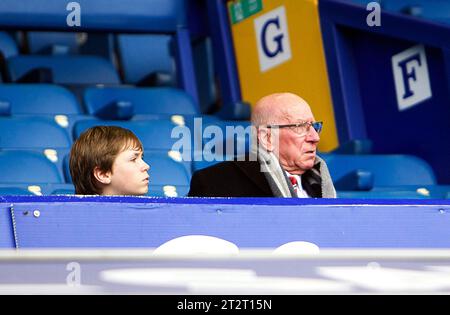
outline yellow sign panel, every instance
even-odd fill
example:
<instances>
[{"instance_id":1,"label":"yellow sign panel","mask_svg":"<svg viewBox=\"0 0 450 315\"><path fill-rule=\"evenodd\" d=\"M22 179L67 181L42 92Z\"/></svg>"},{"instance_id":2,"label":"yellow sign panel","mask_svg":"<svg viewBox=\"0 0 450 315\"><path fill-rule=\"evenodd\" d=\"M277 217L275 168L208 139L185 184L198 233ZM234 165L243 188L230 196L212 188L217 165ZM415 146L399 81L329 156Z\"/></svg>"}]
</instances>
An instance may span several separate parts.
<instances>
[{"instance_id":1,"label":"yellow sign panel","mask_svg":"<svg viewBox=\"0 0 450 315\"><path fill-rule=\"evenodd\" d=\"M262 6L263 10L237 23L232 25L232 33L243 100L254 104L262 97L271 93L284 92L291 92L303 97L310 105L317 121L324 121L324 129L321 135L319 149L324 152L334 149L338 146L336 127L322 41L317 0L262 0ZM232 0L229 5L234 5Z\"/></svg>"}]
</instances>

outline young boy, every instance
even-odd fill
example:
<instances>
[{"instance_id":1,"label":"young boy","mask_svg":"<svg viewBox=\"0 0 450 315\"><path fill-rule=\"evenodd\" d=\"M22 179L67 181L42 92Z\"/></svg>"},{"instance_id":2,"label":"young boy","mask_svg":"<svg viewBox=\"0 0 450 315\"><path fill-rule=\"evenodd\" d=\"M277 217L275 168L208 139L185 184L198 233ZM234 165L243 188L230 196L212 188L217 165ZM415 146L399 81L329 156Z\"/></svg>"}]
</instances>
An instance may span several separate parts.
<instances>
[{"instance_id":1,"label":"young boy","mask_svg":"<svg viewBox=\"0 0 450 315\"><path fill-rule=\"evenodd\" d=\"M143 148L139 139L129 130L120 127L112 126L95 126L83 132L73 145L70 154L70 171L76 194L87 195L144 195L148 192L149 176L148 174L149 166L143 159Z\"/></svg>"}]
</instances>

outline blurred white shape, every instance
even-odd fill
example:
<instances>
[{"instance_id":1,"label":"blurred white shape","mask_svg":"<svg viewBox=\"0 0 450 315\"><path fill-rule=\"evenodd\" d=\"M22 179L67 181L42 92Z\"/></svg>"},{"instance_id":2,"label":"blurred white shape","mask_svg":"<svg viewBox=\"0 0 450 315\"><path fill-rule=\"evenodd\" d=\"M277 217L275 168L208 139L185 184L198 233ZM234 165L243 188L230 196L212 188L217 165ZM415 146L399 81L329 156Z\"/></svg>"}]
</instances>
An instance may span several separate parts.
<instances>
[{"instance_id":1,"label":"blurred white shape","mask_svg":"<svg viewBox=\"0 0 450 315\"><path fill-rule=\"evenodd\" d=\"M55 163L58 162L58 154L56 150L52 149L46 149L44 150L44 154L51 162Z\"/></svg>"},{"instance_id":2,"label":"blurred white shape","mask_svg":"<svg viewBox=\"0 0 450 315\"><path fill-rule=\"evenodd\" d=\"M67 116L65 115L55 115L54 119L56 123L60 126L64 128L67 128L69 125L69 121Z\"/></svg>"},{"instance_id":3,"label":"blurred white shape","mask_svg":"<svg viewBox=\"0 0 450 315\"><path fill-rule=\"evenodd\" d=\"M185 124L185 120L183 116L181 115L172 115L171 117L171 121L175 124L179 126L184 126Z\"/></svg>"},{"instance_id":4,"label":"blurred white shape","mask_svg":"<svg viewBox=\"0 0 450 315\"><path fill-rule=\"evenodd\" d=\"M168 197L178 197L178 194L175 186L169 185L167 185L163 187L163 191L165 196Z\"/></svg>"},{"instance_id":5,"label":"blurred white shape","mask_svg":"<svg viewBox=\"0 0 450 315\"><path fill-rule=\"evenodd\" d=\"M273 254L280 255L304 255L317 254L321 253L319 247L315 244L310 242L302 241L295 241L284 244L273 251Z\"/></svg>"},{"instance_id":6,"label":"blurred white shape","mask_svg":"<svg viewBox=\"0 0 450 315\"><path fill-rule=\"evenodd\" d=\"M163 244L153 251L154 254L175 254L179 255L192 254L239 254L239 248L235 244L225 240L216 237L201 235L187 235L189 236L184 236L173 239Z\"/></svg>"},{"instance_id":7,"label":"blurred white shape","mask_svg":"<svg viewBox=\"0 0 450 315\"><path fill-rule=\"evenodd\" d=\"M132 285L141 285L175 286L186 286L192 282L199 281L216 283L220 283L230 281L240 281L256 279L256 275L253 270L243 269L227 269L205 268L143 268L133 269L113 269L101 271L100 278L108 282Z\"/></svg>"},{"instance_id":8,"label":"blurred white shape","mask_svg":"<svg viewBox=\"0 0 450 315\"><path fill-rule=\"evenodd\" d=\"M391 293L396 293L400 292L407 293L420 293L432 291L443 291L450 292L450 275L442 272L437 272L422 270L415 270L395 268L379 268L352 266L350 267L346 266L344 267L317 267L317 273L331 279L348 283L370 290Z\"/></svg>"},{"instance_id":9,"label":"blurred white shape","mask_svg":"<svg viewBox=\"0 0 450 315\"><path fill-rule=\"evenodd\" d=\"M172 150L168 152L168 156L173 160L177 162L182 162L183 160L182 161L182 156L180 152L178 151Z\"/></svg>"},{"instance_id":10,"label":"blurred white shape","mask_svg":"<svg viewBox=\"0 0 450 315\"><path fill-rule=\"evenodd\" d=\"M32 185L28 186L28 191L29 191L36 195L41 196L43 195L41 189L41 187L36 185Z\"/></svg>"}]
</instances>

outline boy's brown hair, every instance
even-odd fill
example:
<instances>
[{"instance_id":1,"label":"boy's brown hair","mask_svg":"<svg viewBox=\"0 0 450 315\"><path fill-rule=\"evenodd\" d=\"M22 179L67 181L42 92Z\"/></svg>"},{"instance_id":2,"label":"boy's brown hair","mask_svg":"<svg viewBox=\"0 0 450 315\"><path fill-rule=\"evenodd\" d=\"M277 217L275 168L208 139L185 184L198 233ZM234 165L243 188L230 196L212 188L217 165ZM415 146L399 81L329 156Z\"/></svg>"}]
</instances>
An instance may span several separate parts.
<instances>
[{"instance_id":1,"label":"boy's brown hair","mask_svg":"<svg viewBox=\"0 0 450 315\"><path fill-rule=\"evenodd\" d=\"M105 172L112 171L114 161L118 154L129 148L136 149L143 151L143 145L133 132L127 129L115 126L96 126L84 131L74 143L71 149L69 167L76 194L89 195L101 194L102 192L94 175L94 170L96 167Z\"/></svg>"}]
</instances>

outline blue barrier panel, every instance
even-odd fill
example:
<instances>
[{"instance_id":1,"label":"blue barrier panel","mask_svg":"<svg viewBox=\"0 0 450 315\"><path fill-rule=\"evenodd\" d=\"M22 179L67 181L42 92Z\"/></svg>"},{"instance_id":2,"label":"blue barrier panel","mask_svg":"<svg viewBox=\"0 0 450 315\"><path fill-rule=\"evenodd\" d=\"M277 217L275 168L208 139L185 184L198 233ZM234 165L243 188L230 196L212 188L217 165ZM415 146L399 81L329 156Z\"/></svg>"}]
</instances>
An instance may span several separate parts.
<instances>
[{"instance_id":1,"label":"blue barrier panel","mask_svg":"<svg viewBox=\"0 0 450 315\"><path fill-rule=\"evenodd\" d=\"M363 200L246 198L214 199L188 198L182 199L115 197L56 197L5 197L6 202L13 204L18 247L22 248L41 247L157 247L174 238L187 235L206 235L218 237L234 243L240 247L277 247L292 241L306 241L314 243L323 248L347 247L450 248L450 200Z\"/></svg>"},{"instance_id":2,"label":"blue barrier panel","mask_svg":"<svg viewBox=\"0 0 450 315\"><path fill-rule=\"evenodd\" d=\"M450 96L450 26L405 15L381 11L381 26L369 26L366 20L370 12L365 7L336 0L321 0L319 4L322 30L339 136L341 142L353 139L369 138L373 143L373 153L391 154L396 153L416 155L426 160L433 168L440 184L450 184L450 170L448 163L450 152L450 124L448 124Z\"/></svg>"},{"instance_id":3,"label":"blue barrier panel","mask_svg":"<svg viewBox=\"0 0 450 315\"><path fill-rule=\"evenodd\" d=\"M70 29L74 31L87 30L101 30L105 31L112 30L125 31L129 30L136 31L159 31L174 32L179 27L186 26L187 22L186 11L187 13L186 1L174 0L135 0L131 3L120 0L77 0L79 7L69 6L70 1L52 0L41 1L29 0L1 0L0 5L0 27L13 27L40 29ZM69 27L67 20L70 14L80 12L80 26Z\"/></svg>"},{"instance_id":4,"label":"blue barrier panel","mask_svg":"<svg viewBox=\"0 0 450 315\"><path fill-rule=\"evenodd\" d=\"M11 205L3 202L6 201L0 196L0 248L15 248L15 244L13 232L14 231L13 227L13 223L11 215Z\"/></svg>"}]
</instances>

